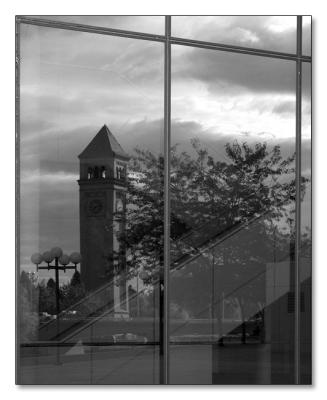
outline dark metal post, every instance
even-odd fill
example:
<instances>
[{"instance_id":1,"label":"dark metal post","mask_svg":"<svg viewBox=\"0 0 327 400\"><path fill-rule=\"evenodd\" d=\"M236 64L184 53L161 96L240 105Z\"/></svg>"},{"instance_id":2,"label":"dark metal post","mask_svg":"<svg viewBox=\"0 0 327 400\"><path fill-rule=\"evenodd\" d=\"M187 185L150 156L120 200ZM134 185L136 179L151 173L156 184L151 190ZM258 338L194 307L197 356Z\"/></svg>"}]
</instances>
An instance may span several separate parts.
<instances>
[{"instance_id":1,"label":"dark metal post","mask_svg":"<svg viewBox=\"0 0 327 400\"><path fill-rule=\"evenodd\" d=\"M140 308L139 293L139 271L137 274L137 298L136 296L137 304L137 316L139 319L140 315Z\"/></svg>"},{"instance_id":2,"label":"dark metal post","mask_svg":"<svg viewBox=\"0 0 327 400\"><path fill-rule=\"evenodd\" d=\"M55 280L56 300L56 328L57 340L59 339L60 327L59 321L60 307L60 298L59 277L59 264L58 257L55 257ZM60 349L58 344L57 347L57 351L56 356L57 356L56 360L56 364L60 365L61 364L60 359Z\"/></svg>"},{"instance_id":3,"label":"dark metal post","mask_svg":"<svg viewBox=\"0 0 327 400\"><path fill-rule=\"evenodd\" d=\"M215 343L214 344L215 326L215 276L214 272L215 266L215 257L214 250L213 248L212 255L212 259L211 278L212 279L211 286L211 311L210 315L211 319L211 336L212 334L211 340L214 345Z\"/></svg>"},{"instance_id":4,"label":"dark metal post","mask_svg":"<svg viewBox=\"0 0 327 400\"><path fill-rule=\"evenodd\" d=\"M300 317L300 262L301 240L301 123L302 101L302 63L301 59L302 53L302 16L297 16L297 56L298 58L296 62L296 165L295 169L296 189L295 220L295 251L294 274L295 315L295 335L294 339L295 343L294 354L294 362L295 384L300 384Z\"/></svg>"},{"instance_id":5,"label":"dark metal post","mask_svg":"<svg viewBox=\"0 0 327 400\"><path fill-rule=\"evenodd\" d=\"M56 257L55 260L55 279L56 297L56 307L57 321L60 311L60 303L59 298L60 294L59 283L59 266L58 257Z\"/></svg>"}]
</instances>

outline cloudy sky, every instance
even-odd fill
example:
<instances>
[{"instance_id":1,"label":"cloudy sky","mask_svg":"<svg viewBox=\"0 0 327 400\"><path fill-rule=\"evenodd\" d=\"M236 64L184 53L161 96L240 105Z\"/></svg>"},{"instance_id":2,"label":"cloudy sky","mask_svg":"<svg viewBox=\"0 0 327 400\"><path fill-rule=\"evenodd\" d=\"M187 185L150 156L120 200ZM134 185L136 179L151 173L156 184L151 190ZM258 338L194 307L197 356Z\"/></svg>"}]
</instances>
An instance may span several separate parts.
<instances>
[{"instance_id":1,"label":"cloudy sky","mask_svg":"<svg viewBox=\"0 0 327 400\"><path fill-rule=\"evenodd\" d=\"M127 152L131 152L136 146L160 153L163 148L163 79L164 51L163 44L137 40L23 25L21 30L21 267L31 270L30 257L33 252L46 250L58 244L67 252L79 251L78 192L78 155L105 122ZM189 150L189 139L196 137L206 144L216 159L224 159L223 145L236 139L250 143L265 141L272 145L281 144L284 154L294 151L295 137L295 62L177 46L172 46L172 144L179 143L181 149ZM295 17L174 17L172 35L287 52L295 52ZM163 34L164 22L163 17L95 17L91 20L85 17L60 17L66 20L145 32ZM304 65L303 126L305 170L309 166L310 112L310 69ZM309 25L305 24L304 39L307 44Z\"/></svg>"}]
</instances>

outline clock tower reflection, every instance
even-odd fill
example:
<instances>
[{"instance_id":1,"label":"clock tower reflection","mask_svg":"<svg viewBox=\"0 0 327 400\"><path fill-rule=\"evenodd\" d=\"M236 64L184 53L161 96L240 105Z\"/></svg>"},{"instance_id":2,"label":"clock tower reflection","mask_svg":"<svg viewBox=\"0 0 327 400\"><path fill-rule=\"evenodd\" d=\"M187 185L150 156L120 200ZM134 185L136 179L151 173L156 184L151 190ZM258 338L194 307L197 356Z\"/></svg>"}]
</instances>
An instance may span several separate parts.
<instances>
[{"instance_id":1,"label":"clock tower reflection","mask_svg":"<svg viewBox=\"0 0 327 400\"><path fill-rule=\"evenodd\" d=\"M118 239L118 235L125 231L124 213L126 205L127 175L127 165L129 158L107 126L104 125L79 156L80 164L79 194L80 198L80 239L82 259L81 268L81 279L88 292L93 291L101 287L107 287L115 314L128 315L128 294L125 273L125 252L122 244Z\"/></svg>"}]
</instances>

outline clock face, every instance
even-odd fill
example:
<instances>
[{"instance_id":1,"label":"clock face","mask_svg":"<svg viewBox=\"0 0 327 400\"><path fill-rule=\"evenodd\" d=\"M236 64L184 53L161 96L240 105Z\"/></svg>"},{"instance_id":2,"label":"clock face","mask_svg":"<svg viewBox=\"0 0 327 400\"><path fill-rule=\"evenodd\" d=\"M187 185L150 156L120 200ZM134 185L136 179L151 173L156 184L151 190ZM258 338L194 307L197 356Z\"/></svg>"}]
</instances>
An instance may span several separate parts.
<instances>
[{"instance_id":1,"label":"clock face","mask_svg":"<svg viewBox=\"0 0 327 400\"><path fill-rule=\"evenodd\" d=\"M88 204L88 210L92 215L96 215L100 214L103 210L104 208L103 201L99 199L92 199Z\"/></svg>"}]
</instances>

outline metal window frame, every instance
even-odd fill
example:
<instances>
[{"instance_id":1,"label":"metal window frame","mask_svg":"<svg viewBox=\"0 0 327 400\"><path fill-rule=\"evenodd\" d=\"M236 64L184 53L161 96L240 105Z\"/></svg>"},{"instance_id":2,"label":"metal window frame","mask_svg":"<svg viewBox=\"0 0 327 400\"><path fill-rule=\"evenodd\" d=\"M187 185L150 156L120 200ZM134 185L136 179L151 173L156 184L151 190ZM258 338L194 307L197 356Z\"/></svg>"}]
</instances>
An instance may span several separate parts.
<instances>
[{"instance_id":1,"label":"metal window frame","mask_svg":"<svg viewBox=\"0 0 327 400\"><path fill-rule=\"evenodd\" d=\"M15 358L16 362L15 373L15 381L17 385L18 381L20 369L18 365L20 357L20 348L19 344L20 336L20 320L21 312L18 299L20 276L20 200L20 24L16 19L15 32L15 249L16 247L15 256L15 338Z\"/></svg>"},{"instance_id":2,"label":"metal window frame","mask_svg":"<svg viewBox=\"0 0 327 400\"><path fill-rule=\"evenodd\" d=\"M60 29L150 41L164 43L164 49L164 265L160 283L163 308L161 315L160 328L163 340L161 344L163 356L160 362L160 384L169 384L169 280L170 258L170 156L171 134L171 45L178 45L217 51L227 52L294 61L296 66L296 159L295 174L296 178L295 231L295 264L294 268L295 312L294 384L301 384L300 367L300 258L299 260L301 241L301 136L302 90L302 62L312 63L312 45L311 49L311 56L302 55L302 16L297 16L297 36L296 53L285 53L241 46L229 45L216 42L210 42L171 36L171 16L165 16L165 31L164 35L153 34L95 26L46 19L29 16L16 16L15 44L16 48L15 69L16 73L15 102L15 120L16 154L15 166L16 176L16 218L15 222L16 232L16 296L18 292L20 256L19 252L20 240L20 172L19 168L20 164L20 25L25 24ZM19 349L18 341L19 335L19 326L18 322L20 314L19 304L16 299L16 383L18 379L19 367L18 369Z\"/></svg>"},{"instance_id":3,"label":"metal window frame","mask_svg":"<svg viewBox=\"0 0 327 400\"><path fill-rule=\"evenodd\" d=\"M164 300L163 321L162 321L164 329L163 342L163 384L169 384L169 358L170 354L169 347L170 340L169 339L169 305L170 253L170 170L171 126L171 16L165 16L165 49L164 72L165 76L164 99L164 283L163 281L164 289Z\"/></svg>"}]
</instances>

